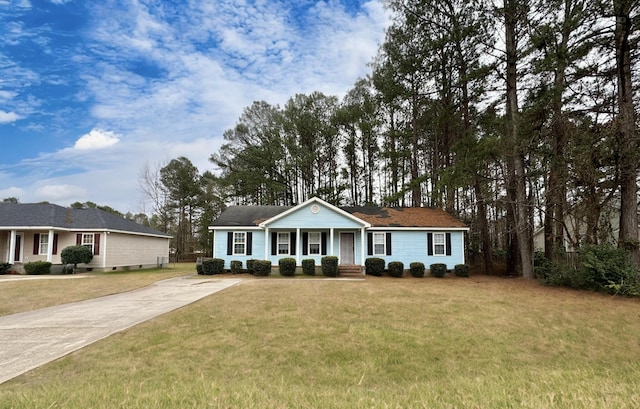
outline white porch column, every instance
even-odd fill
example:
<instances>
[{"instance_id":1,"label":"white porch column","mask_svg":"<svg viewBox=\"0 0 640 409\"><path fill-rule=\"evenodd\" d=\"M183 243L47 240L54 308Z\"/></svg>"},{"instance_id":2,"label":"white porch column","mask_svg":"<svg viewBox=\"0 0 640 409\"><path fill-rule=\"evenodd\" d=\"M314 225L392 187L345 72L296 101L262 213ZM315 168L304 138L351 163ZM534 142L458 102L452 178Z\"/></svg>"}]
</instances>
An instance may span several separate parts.
<instances>
[{"instance_id":1,"label":"white porch column","mask_svg":"<svg viewBox=\"0 0 640 409\"><path fill-rule=\"evenodd\" d=\"M269 254L269 237L270 239L269 227L265 228L264 247L264 260L268 260Z\"/></svg>"},{"instance_id":2,"label":"white porch column","mask_svg":"<svg viewBox=\"0 0 640 409\"><path fill-rule=\"evenodd\" d=\"M107 258L107 254L106 249L108 249L108 245L107 243L109 234L111 233L109 231L105 231L101 236L104 241L104 243L102 247L106 250L105 251L101 251L102 259L102 268L106 268L107 266L107 262L106 264Z\"/></svg>"},{"instance_id":3,"label":"white porch column","mask_svg":"<svg viewBox=\"0 0 640 409\"><path fill-rule=\"evenodd\" d=\"M302 238L300 232L300 228L296 228L296 266L301 265L300 260L300 256L302 252L302 246L299 244L302 242Z\"/></svg>"},{"instance_id":4,"label":"white porch column","mask_svg":"<svg viewBox=\"0 0 640 409\"><path fill-rule=\"evenodd\" d=\"M366 232L365 228L361 228L361 261L360 265L363 266L365 265L365 248Z\"/></svg>"},{"instance_id":5,"label":"white porch column","mask_svg":"<svg viewBox=\"0 0 640 409\"><path fill-rule=\"evenodd\" d=\"M465 255L465 232L463 231L461 232L462 238L462 264L466 264Z\"/></svg>"},{"instance_id":6,"label":"white porch column","mask_svg":"<svg viewBox=\"0 0 640 409\"><path fill-rule=\"evenodd\" d=\"M216 247L215 242L216 244L216 234L217 230L213 230L212 233L213 237L212 238L212 257L215 258L216 258Z\"/></svg>"},{"instance_id":7,"label":"white porch column","mask_svg":"<svg viewBox=\"0 0 640 409\"><path fill-rule=\"evenodd\" d=\"M329 255L332 256L334 255L334 228L331 228L330 231L330 250Z\"/></svg>"},{"instance_id":8,"label":"white porch column","mask_svg":"<svg viewBox=\"0 0 640 409\"><path fill-rule=\"evenodd\" d=\"M8 263L13 264L15 263L16 240L17 233L16 230L11 230L10 234L9 249L7 260Z\"/></svg>"},{"instance_id":9,"label":"white porch column","mask_svg":"<svg viewBox=\"0 0 640 409\"><path fill-rule=\"evenodd\" d=\"M53 250L54 234L54 230L49 230L48 234L47 259L48 263L53 261Z\"/></svg>"}]
</instances>

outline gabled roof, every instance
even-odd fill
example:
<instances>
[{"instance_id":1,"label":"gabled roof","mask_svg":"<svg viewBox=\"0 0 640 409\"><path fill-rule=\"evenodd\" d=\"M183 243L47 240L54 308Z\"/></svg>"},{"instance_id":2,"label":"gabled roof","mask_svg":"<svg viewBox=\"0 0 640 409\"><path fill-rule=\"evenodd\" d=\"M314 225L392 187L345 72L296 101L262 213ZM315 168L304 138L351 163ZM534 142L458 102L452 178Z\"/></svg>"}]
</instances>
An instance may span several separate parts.
<instances>
[{"instance_id":1,"label":"gabled roof","mask_svg":"<svg viewBox=\"0 0 640 409\"><path fill-rule=\"evenodd\" d=\"M422 228L440 228L467 229L466 225L461 221L443 210L432 208L383 208L371 206L361 207L336 207L326 204L334 209L373 227ZM233 206L228 208L212 223L210 227L256 227L274 221L299 207L306 205L315 200L319 203L327 204L318 199L313 198L298 206Z\"/></svg>"},{"instance_id":2,"label":"gabled roof","mask_svg":"<svg viewBox=\"0 0 640 409\"><path fill-rule=\"evenodd\" d=\"M382 208L371 206L364 207L354 207L344 208L342 209L361 219L369 223L374 227L385 227L448 228L467 228L463 222L441 209L417 207L391 208Z\"/></svg>"},{"instance_id":3,"label":"gabled roof","mask_svg":"<svg viewBox=\"0 0 640 409\"><path fill-rule=\"evenodd\" d=\"M171 236L158 230L142 225L105 211L95 208L85 208L81 209L67 208L53 204L44 204L0 203L0 228L49 228L69 230L100 230L119 231L147 235L170 237Z\"/></svg>"},{"instance_id":4,"label":"gabled roof","mask_svg":"<svg viewBox=\"0 0 640 409\"><path fill-rule=\"evenodd\" d=\"M296 211L299 209L312 204L319 205L328 208L337 213L342 215L342 216L352 220L357 223L363 225L363 227L370 227L369 223L352 215L341 208L334 206L323 200L317 197L312 197L299 205L291 208L281 213L276 215L260 224L261 227L266 227L266 225L286 216L291 213Z\"/></svg>"}]
</instances>

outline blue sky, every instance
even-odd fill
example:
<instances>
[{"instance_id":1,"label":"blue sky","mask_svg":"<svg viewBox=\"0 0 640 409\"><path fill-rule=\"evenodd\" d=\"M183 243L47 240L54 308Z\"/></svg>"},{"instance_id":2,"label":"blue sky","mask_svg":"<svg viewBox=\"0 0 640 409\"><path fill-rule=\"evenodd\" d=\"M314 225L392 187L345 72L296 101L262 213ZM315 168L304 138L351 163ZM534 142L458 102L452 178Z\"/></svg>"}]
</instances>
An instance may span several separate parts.
<instances>
[{"instance_id":1,"label":"blue sky","mask_svg":"<svg viewBox=\"0 0 640 409\"><path fill-rule=\"evenodd\" d=\"M0 198L17 197L22 203L47 201L65 206L77 201L89 201L134 213L148 210L138 186L140 170L146 166L153 168L179 156L187 156L201 171L213 169L207 159L221 145L223 131L232 127L245 107L257 100L283 105L293 94L317 91L342 97L358 78L367 74L390 19L380 0L189 0L173 1L151 0L0 0L0 153Z\"/></svg>"}]
</instances>

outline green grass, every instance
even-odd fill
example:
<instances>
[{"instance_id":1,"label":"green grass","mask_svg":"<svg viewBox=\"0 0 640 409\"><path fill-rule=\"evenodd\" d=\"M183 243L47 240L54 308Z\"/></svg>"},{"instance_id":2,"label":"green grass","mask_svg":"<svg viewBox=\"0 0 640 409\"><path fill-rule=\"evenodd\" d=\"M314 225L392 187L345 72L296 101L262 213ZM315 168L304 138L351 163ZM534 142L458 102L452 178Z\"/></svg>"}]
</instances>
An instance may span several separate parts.
<instances>
[{"instance_id":1,"label":"green grass","mask_svg":"<svg viewBox=\"0 0 640 409\"><path fill-rule=\"evenodd\" d=\"M0 277L0 316L26 311L69 302L79 301L111 294L129 291L146 286L160 280L195 273L195 263L177 263L161 269L151 269L128 271L100 272L79 274L75 276L58 276L54 279L49 279L44 276L38 276L37 280L31 276L19 277L20 281L4 281ZM7 278L15 278L10 276L3 276Z\"/></svg>"},{"instance_id":2,"label":"green grass","mask_svg":"<svg viewBox=\"0 0 640 409\"><path fill-rule=\"evenodd\" d=\"M485 277L434 279L394 279L369 277L363 282L254 279L111 337L0 386L0 407L7 408L634 408L640 407L640 302L634 300L546 287L522 280Z\"/></svg>"}]
</instances>

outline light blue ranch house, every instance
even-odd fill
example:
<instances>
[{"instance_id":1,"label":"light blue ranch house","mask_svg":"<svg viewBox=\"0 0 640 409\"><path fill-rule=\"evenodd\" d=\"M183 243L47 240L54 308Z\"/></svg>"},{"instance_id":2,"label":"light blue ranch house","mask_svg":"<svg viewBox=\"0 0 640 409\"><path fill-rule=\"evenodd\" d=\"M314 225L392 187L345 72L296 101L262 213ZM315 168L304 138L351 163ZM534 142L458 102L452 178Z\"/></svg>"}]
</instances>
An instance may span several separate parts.
<instances>
[{"instance_id":1,"label":"light blue ranch house","mask_svg":"<svg viewBox=\"0 0 640 409\"><path fill-rule=\"evenodd\" d=\"M225 259L225 269L229 269L231 260L242 261L244 267L248 259L270 260L275 268L280 259L287 257L295 258L299 267L303 259L314 259L318 267L323 256L337 256L340 271L357 271L363 275L366 258L376 257L384 259L386 264L393 261L403 262L407 270L411 262L423 262L428 269L431 264L438 263L446 264L448 269L453 269L455 265L465 263L465 234L469 229L463 222L442 210L431 208L337 207L315 197L295 206L230 206L208 228L213 234L213 258Z\"/></svg>"}]
</instances>

